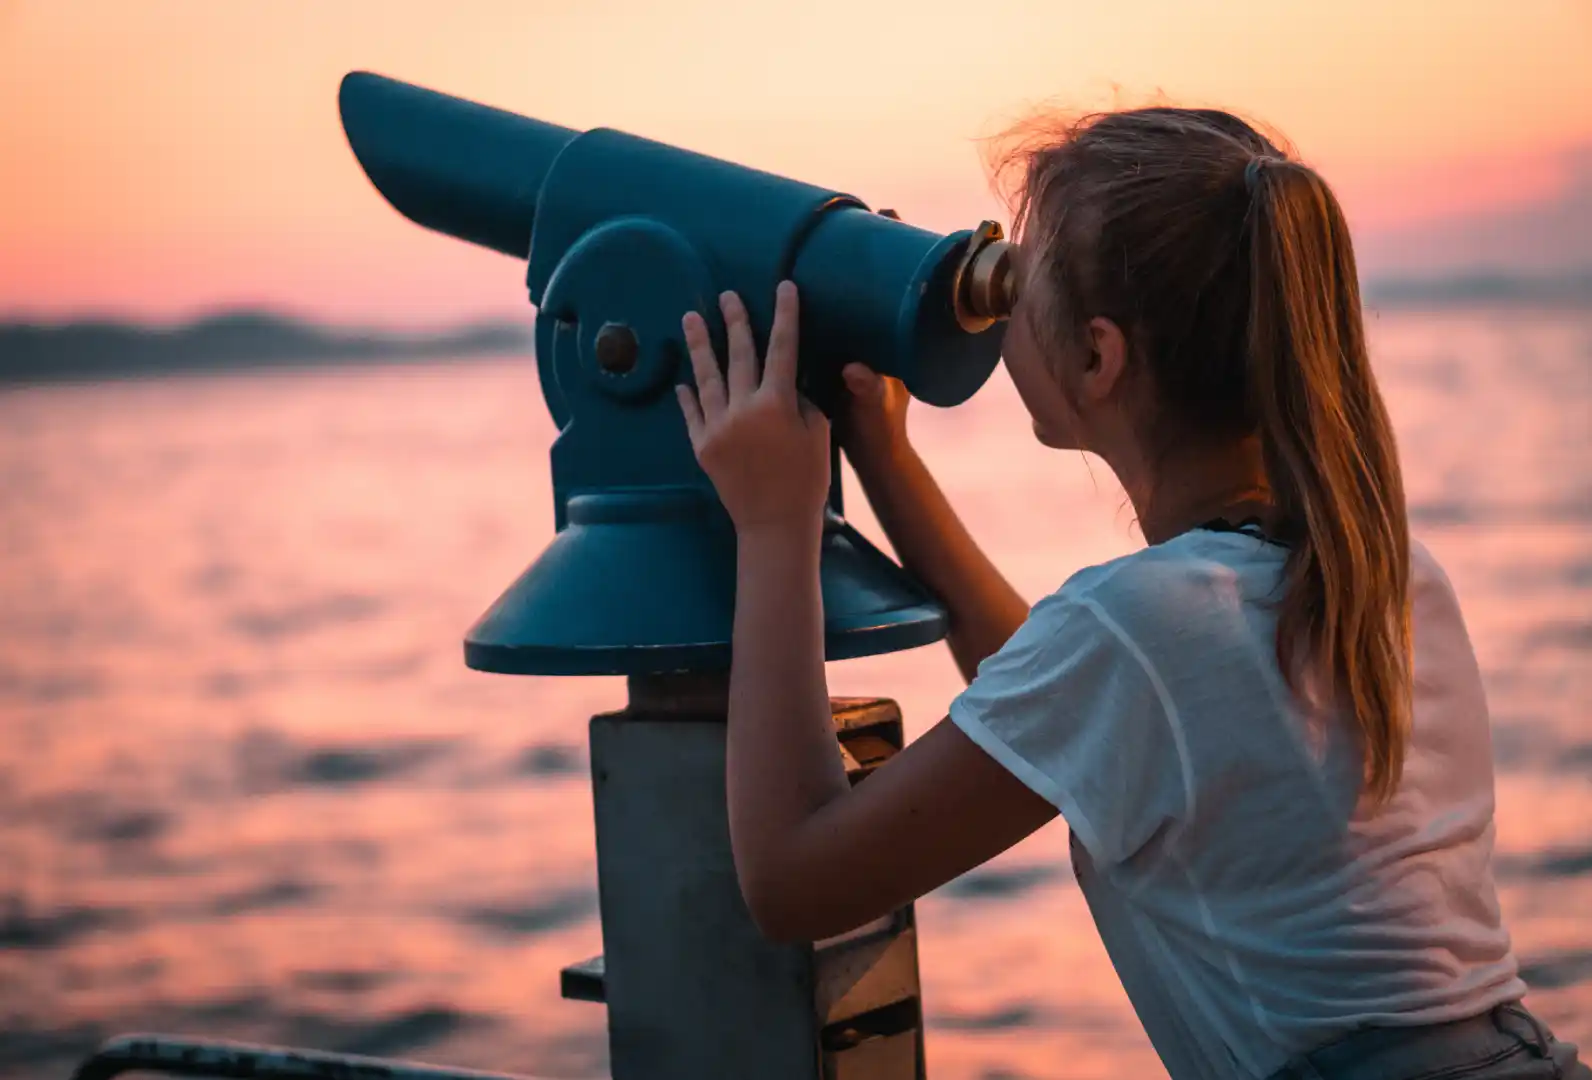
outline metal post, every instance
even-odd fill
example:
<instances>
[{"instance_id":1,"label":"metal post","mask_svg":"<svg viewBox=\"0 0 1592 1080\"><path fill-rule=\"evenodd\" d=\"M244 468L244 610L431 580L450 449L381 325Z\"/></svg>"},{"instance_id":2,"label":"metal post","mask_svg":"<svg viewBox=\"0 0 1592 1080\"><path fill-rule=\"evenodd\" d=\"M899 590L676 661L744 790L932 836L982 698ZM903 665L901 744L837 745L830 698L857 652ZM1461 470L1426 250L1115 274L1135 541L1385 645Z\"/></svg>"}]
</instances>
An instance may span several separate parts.
<instances>
[{"instance_id":1,"label":"metal post","mask_svg":"<svg viewBox=\"0 0 1592 1080\"><path fill-rule=\"evenodd\" d=\"M922 1080L923 1056L915 930L912 907L826 943L781 945L766 941L756 928L741 898L730 847L725 799L726 680L721 674L632 677L629 707L591 721L591 752L604 956L564 970L565 996L607 1002L613 1080L819 1080ZM838 749L855 784L903 745L899 708L887 700L834 700Z\"/></svg>"}]
</instances>

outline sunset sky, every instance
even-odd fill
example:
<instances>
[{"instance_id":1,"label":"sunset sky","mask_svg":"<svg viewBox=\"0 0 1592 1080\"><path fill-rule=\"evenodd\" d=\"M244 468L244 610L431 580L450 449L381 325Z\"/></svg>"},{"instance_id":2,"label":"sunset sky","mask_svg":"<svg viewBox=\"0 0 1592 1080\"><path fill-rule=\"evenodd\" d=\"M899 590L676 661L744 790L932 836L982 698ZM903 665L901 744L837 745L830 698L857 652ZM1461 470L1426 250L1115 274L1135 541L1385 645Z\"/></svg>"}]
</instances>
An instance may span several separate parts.
<instances>
[{"instance_id":1,"label":"sunset sky","mask_svg":"<svg viewBox=\"0 0 1592 1080\"><path fill-rule=\"evenodd\" d=\"M244 304L345 321L417 326L524 310L522 274L513 261L416 228L395 214L366 182L343 139L336 108L337 82L347 70L368 69L573 127L613 126L848 191L933 228L958 229L994 212L975 142L1036 106L1099 107L1150 100L1224 106L1282 129L1337 187L1353 220L1367 272L1426 272L1485 265L1543 270L1592 266L1592 10L1589 0L1077 3L1070 0L908 0L585 0L455 3L0 0L0 317L59 318L94 313L166 320Z\"/></svg>"}]
</instances>

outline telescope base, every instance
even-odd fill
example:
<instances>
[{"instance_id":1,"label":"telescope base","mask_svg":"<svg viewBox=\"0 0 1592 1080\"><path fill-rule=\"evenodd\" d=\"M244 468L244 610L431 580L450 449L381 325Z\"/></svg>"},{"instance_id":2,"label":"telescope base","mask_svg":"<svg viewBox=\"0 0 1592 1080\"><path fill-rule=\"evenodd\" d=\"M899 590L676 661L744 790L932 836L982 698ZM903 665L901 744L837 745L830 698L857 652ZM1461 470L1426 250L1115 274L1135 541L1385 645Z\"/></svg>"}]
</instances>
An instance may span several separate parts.
<instances>
[{"instance_id":1,"label":"telescope base","mask_svg":"<svg viewBox=\"0 0 1592 1080\"><path fill-rule=\"evenodd\" d=\"M761 936L743 902L730 849L725 792L726 679L722 674L632 677L628 708L592 718L590 738L604 955L564 970L566 996L606 1003L613 1080L923 1080L922 1020L913 907L836 938L815 944L775 944ZM832 700L838 747L855 784L904 745L900 713L896 703L881 699Z\"/></svg>"}]
</instances>

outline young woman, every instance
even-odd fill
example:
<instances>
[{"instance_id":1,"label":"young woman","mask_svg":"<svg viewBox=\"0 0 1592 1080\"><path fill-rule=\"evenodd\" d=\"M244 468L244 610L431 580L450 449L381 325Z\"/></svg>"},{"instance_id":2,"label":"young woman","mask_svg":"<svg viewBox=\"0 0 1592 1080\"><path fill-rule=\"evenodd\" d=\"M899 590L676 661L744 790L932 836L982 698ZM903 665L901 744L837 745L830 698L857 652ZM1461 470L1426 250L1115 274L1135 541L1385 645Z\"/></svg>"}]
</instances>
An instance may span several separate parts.
<instances>
[{"instance_id":1,"label":"young woman","mask_svg":"<svg viewBox=\"0 0 1592 1080\"><path fill-rule=\"evenodd\" d=\"M1528 1011L1490 873L1494 799L1487 710L1474 656L1451 585L1429 553L1410 541L1394 437L1367 357L1350 235L1326 182L1238 119L1221 112L1159 108L1094 116L1025 149L1016 219L1024 279L1004 358L1042 444L1098 454L1125 485L1148 547L1078 574L1030 609L973 542L906 439L904 391L855 366L845 373L854 398L841 435L895 551L949 608L951 649L969 685L940 723L853 791L835 754L824 668L818 568L830 427L795 390L797 293L785 282L761 372L742 303L726 293L727 370L722 374L700 314L683 320L697 385L680 396L693 446L739 531L738 589L730 686L728 800L737 875L752 916L772 938L819 939L883 915L1007 849L1060 813L1071 830L1074 871L1127 993L1172 1078L1592 1077Z\"/></svg>"}]
</instances>

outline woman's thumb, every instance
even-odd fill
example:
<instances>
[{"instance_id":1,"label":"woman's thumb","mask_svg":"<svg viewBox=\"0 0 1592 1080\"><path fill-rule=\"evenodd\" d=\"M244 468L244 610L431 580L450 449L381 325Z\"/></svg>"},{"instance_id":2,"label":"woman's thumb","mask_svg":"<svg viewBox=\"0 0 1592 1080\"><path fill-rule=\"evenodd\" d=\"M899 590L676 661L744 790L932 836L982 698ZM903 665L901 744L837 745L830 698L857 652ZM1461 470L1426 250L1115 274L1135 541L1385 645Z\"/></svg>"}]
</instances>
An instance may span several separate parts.
<instances>
[{"instance_id":1,"label":"woman's thumb","mask_svg":"<svg viewBox=\"0 0 1592 1080\"><path fill-rule=\"evenodd\" d=\"M873 402L883 398L884 384L880 376L862 363L852 363L845 366L842 371L842 377L852 395L862 401Z\"/></svg>"}]
</instances>

